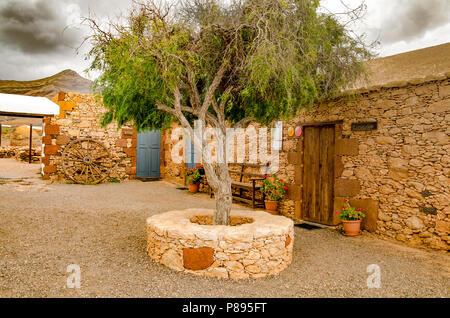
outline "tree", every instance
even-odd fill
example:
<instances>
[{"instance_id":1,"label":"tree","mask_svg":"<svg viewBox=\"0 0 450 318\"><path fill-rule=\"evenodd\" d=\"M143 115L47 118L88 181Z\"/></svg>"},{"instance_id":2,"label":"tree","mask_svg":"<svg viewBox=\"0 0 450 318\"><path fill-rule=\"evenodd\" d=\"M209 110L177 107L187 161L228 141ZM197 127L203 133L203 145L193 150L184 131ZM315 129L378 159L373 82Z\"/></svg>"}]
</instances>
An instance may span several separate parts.
<instances>
[{"instance_id":1,"label":"tree","mask_svg":"<svg viewBox=\"0 0 450 318\"><path fill-rule=\"evenodd\" d=\"M343 24L333 15L319 12L319 0L184 0L176 6L152 1L136 3L125 21L110 23L104 28L93 18L87 19L93 32L91 40L93 46L90 55L93 61L90 69L102 72L95 84L102 88L103 102L109 110L103 119L105 125L114 120L120 125L130 121L138 130L161 128L176 120L181 124L191 137L197 150L203 153L205 173L216 199L215 224L228 225L232 200L231 181L228 171L226 155L226 128L243 126L252 121L268 124L277 119L295 116L300 109L311 106L315 102L334 96L359 76L362 71L361 62L370 57L370 52L360 40L351 35ZM209 125L221 132L215 136L219 150L217 161L213 163L205 151L207 139L195 137L192 122L193 118L199 120L203 126Z\"/></svg>"}]
</instances>

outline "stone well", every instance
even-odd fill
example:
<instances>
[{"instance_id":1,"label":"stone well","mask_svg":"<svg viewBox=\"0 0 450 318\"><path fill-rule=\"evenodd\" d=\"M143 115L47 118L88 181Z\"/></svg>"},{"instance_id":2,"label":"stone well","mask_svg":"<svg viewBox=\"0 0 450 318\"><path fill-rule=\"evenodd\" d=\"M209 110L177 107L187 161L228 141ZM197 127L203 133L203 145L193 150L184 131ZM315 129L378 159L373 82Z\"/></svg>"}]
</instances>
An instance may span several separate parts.
<instances>
[{"instance_id":1,"label":"stone well","mask_svg":"<svg viewBox=\"0 0 450 318\"><path fill-rule=\"evenodd\" d=\"M263 277L269 275L277 274L286 268L292 261L294 233L293 221L285 217L272 215L268 213L238 210L231 212L231 226L208 225L212 223L213 210L203 209L189 209L180 211L173 211L153 216L147 219L148 246L147 250L150 258L175 270L211 277L241 279Z\"/></svg>"}]
</instances>

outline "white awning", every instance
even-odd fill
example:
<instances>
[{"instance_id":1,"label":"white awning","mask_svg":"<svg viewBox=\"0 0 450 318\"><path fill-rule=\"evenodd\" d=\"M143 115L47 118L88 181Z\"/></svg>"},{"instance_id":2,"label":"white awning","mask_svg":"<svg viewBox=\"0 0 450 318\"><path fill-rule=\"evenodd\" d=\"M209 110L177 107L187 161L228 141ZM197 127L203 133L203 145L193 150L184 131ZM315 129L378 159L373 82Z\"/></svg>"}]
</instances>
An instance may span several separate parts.
<instances>
[{"instance_id":1,"label":"white awning","mask_svg":"<svg viewBox=\"0 0 450 318\"><path fill-rule=\"evenodd\" d=\"M58 105L47 98L43 97L25 96L21 95L7 94L0 93L0 114L4 115L19 116L48 116L59 115L59 105Z\"/></svg>"}]
</instances>

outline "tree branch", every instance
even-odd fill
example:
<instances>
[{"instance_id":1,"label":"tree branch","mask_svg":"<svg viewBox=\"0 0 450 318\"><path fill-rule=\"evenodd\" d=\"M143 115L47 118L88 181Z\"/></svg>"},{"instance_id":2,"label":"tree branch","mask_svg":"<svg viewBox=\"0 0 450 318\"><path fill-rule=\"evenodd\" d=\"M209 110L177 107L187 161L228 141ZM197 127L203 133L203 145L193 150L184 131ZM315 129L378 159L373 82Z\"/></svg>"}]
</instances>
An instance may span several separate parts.
<instances>
[{"instance_id":1,"label":"tree branch","mask_svg":"<svg viewBox=\"0 0 450 318\"><path fill-rule=\"evenodd\" d=\"M248 117L249 118L244 118L238 122L233 125L233 128L242 128L246 125L252 121L254 121L254 118Z\"/></svg>"},{"instance_id":2,"label":"tree branch","mask_svg":"<svg viewBox=\"0 0 450 318\"><path fill-rule=\"evenodd\" d=\"M211 104L215 92L219 86L225 74L229 67L229 61L230 60L226 59L222 62L222 64L215 76L213 81L209 87L204 99L203 104L201 110L201 114L204 114L207 110Z\"/></svg>"}]
</instances>

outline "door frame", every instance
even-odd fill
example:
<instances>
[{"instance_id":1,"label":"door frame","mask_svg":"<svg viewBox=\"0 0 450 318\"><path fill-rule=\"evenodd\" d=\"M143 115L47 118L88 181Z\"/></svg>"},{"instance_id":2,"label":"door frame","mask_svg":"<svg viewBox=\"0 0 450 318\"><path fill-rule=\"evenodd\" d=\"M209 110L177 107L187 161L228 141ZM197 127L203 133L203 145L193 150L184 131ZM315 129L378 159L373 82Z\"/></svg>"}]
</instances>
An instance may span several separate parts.
<instances>
[{"instance_id":1,"label":"door frame","mask_svg":"<svg viewBox=\"0 0 450 318\"><path fill-rule=\"evenodd\" d=\"M338 134L342 131L343 120L336 120L338 121L315 122L300 123L297 125L303 128L310 127L317 127L319 128L329 126L333 127L334 133L334 141L333 162L332 169L333 177L330 185L331 187L331 206L332 208L330 212L334 215L330 215L330 219L334 220L334 216L335 192L335 185L336 177L335 164L334 164L336 156L336 142L338 138ZM302 145L300 149L302 150L300 158L301 164L300 166L302 171L301 184L301 196L300 198L302 202L300 205L300 217L301 219L311 223L315 223L330 226L335 225L333 220L330 224L317 223L317 221L308 219L308 218L305 219L306 214L304 210L303 199L303 192L305 188L304 172L304 168L305 162L304 163L305 145L305 138L304 131L302 131L301 140Z\"/></svg>"}]
</instances>

